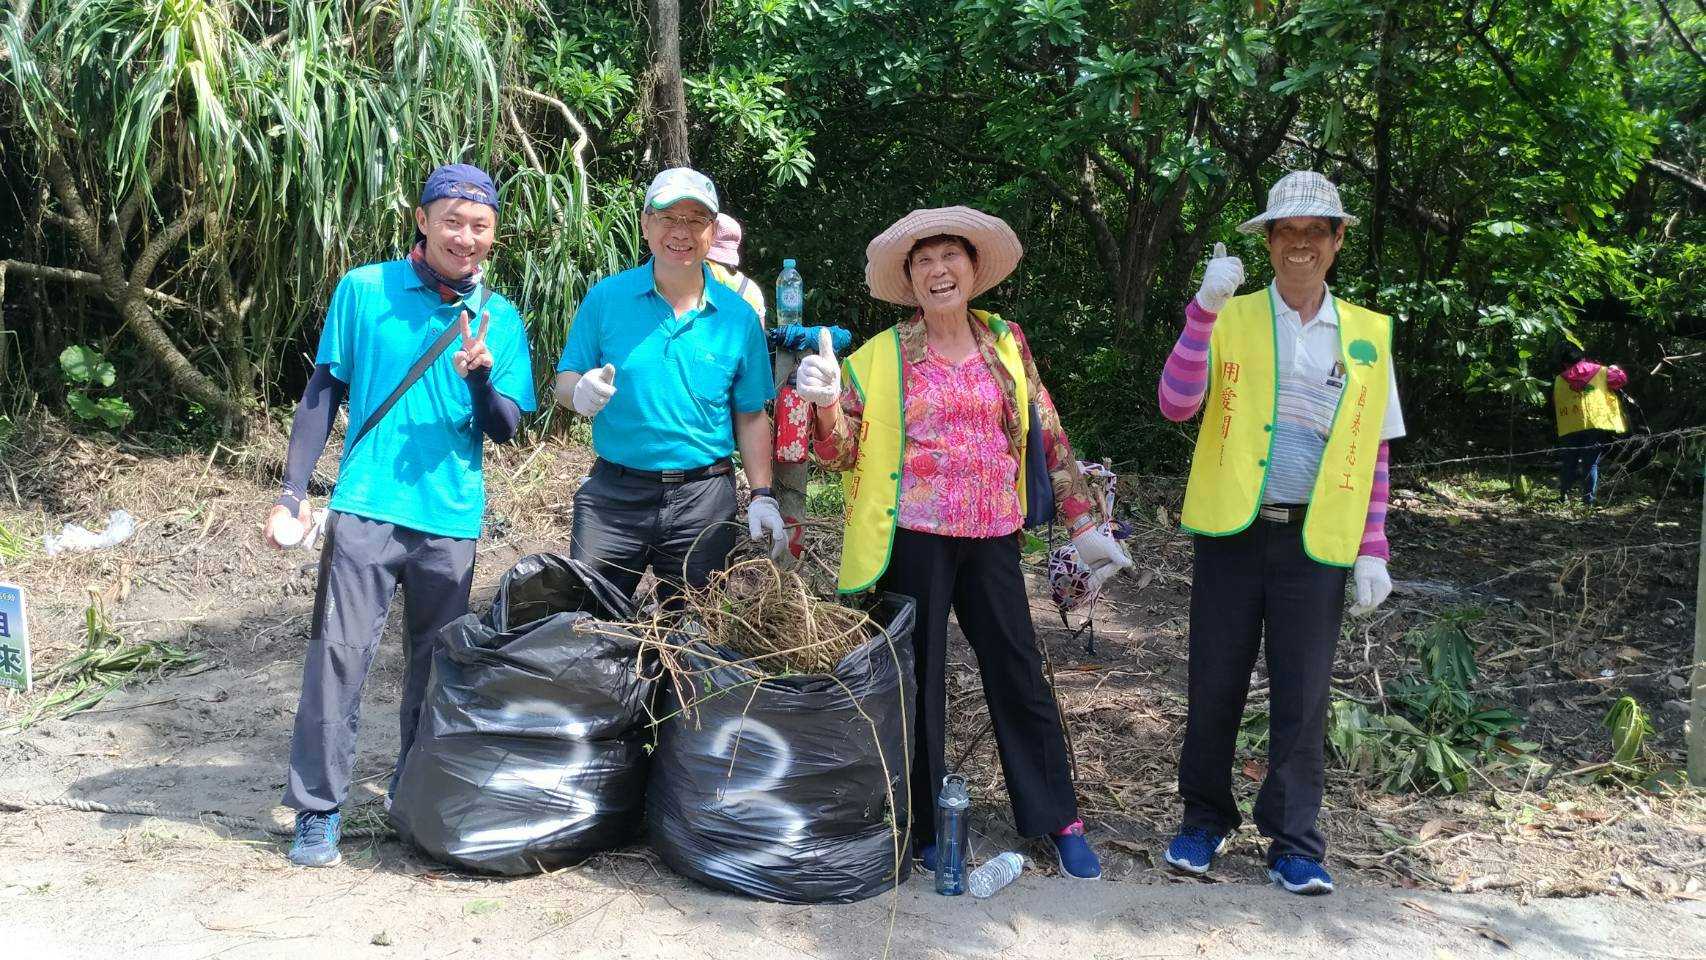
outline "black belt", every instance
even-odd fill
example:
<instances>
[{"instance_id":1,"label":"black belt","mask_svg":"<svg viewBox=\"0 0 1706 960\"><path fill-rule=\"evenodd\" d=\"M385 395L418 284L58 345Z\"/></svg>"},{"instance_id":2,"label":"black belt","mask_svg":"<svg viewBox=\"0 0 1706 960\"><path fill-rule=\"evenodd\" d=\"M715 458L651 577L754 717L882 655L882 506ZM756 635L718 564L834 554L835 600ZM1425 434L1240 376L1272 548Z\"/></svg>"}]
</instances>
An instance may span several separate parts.
<instances>
[{"instance_id":1,"label":"black belt","mask_svg":"<svg viewBox=\"0 0 1706 960\"><path fill-rule=\"evenodd\" d=\"M1258 516L1262 519L1282 524L1302 523L1305 518L1307 511L1307 505L1292 505L1264 504L1259 508Z\"/></svg>"},{"instance_id":2,"label":"black belt","mask_svg":"<svg viewBox=\"0 0 1706 960\"><path fill-rule=\"evenodd\" d=\"M732 473L733 467L731 458L724 457L706 466L683 470L671 470L653 471L630 468L599 457L594 466L600 466L619 474L667 484L684 483Z\"/></svg>"}]
</instances>

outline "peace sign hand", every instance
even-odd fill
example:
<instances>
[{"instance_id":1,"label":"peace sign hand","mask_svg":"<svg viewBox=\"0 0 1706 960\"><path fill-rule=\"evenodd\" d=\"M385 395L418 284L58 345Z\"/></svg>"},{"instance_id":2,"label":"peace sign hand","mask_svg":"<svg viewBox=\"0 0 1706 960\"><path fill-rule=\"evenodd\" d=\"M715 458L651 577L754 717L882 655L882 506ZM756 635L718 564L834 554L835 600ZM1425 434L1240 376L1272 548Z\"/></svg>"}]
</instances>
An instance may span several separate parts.
<instances>
[{"instance_id":1,"label":"peace sign hand","mask_svg":"<svg viewBox=\"0 0 1706 960\"><path fill-rule=\"evenodd\" d=\"M482 312L480 329L476 337L470 325L471 314L465 309L461 314L462 334L461 348L454 353L452 358L454 367L459 376L467 378L472 370L480 368L491 369L494 359L486 345L486 336L489 329L490 319L489 312Z\"/></svg>"}]
</instances>

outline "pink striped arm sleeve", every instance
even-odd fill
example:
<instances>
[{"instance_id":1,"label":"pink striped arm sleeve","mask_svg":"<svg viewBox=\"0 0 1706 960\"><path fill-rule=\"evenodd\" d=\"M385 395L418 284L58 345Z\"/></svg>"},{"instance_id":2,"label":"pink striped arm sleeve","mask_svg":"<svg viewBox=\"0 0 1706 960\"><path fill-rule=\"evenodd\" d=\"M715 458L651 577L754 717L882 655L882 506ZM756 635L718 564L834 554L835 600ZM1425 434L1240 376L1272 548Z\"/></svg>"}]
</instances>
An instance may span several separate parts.
<instances>
[{"instance_id":1,"label":"pink striped arm sleeve","mask_svg":"<svg viewBox=\"0 0 1706 960\"><path fill-rule=\"evenodd\" d=\"M1202 309L1193 297L1186 307L1186 324L1164 366L1158 387L1158 398L1161 411L1170 421L1183 422L1193 418L1200 409L1208 387L1210 335L1217 315Z\"/></svg>"},{"instance_id":2,"label":"pink striped arm sleeve","mask_svg":"<svg viewBox=\"0 0 1706 960\"><path fill-rule=\"evenodd\" d=\"M1386 560L1390 560L1390 548L1385 532L1385 524L1390 496L1389 465L1390 454L1389 443L1383 441L1380 445L1374 472L1371 494L1364 531L1358 553L1359 556L1374 556Z\"/></svg>"}]
</instances>

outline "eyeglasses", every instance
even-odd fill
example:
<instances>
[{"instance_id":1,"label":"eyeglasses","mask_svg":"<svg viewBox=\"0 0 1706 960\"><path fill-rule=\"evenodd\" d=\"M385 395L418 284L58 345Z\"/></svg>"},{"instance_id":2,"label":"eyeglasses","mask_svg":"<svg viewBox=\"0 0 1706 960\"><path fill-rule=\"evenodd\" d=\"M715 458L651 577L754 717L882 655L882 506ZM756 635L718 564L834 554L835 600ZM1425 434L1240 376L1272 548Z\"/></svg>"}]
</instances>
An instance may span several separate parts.
<instances>
[{"instance_id":1,"label":"eyeglasses","mask_svg":"<svg viewBox=\"0 0 1706 960\"><path fill-rule=\"evenodd\" d=\"M702 216L681 217L666 213L655 213L651 215L666 228L672 230L678 227L682 227L694 232L702 231L711 226L714 221Z\"/></svg>"}]
</instances>

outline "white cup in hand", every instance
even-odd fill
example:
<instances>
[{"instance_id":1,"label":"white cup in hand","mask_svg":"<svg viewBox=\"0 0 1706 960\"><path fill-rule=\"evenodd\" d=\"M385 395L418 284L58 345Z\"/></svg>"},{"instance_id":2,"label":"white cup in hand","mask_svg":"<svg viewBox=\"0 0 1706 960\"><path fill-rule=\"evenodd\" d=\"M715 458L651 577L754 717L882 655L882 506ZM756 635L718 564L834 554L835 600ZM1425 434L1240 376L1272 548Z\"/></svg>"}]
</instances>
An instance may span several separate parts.
<instances>
[{"instance_id":1,"label":"white cup in hand","mask_svg":"<svg viewBox=\"0 0 1706 960\"><path fill-rule=\"evenodd\" d=\"M308 500L304 499L299 502L299 509L296 516L292 516L288 508L280 504L275 504L269 511L264 530L267 543L276 548L286 549L293 548L302 543L312 523L312 511Z\"/></svg>"}]
</instances>

